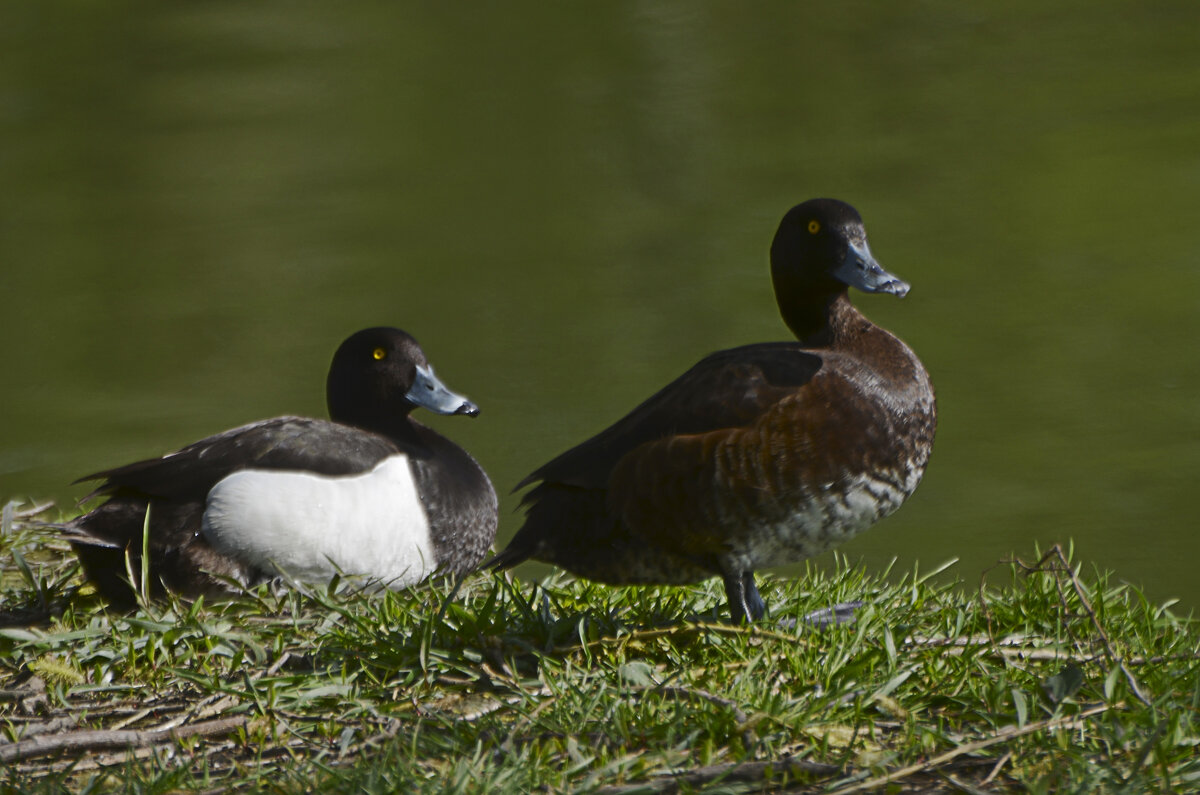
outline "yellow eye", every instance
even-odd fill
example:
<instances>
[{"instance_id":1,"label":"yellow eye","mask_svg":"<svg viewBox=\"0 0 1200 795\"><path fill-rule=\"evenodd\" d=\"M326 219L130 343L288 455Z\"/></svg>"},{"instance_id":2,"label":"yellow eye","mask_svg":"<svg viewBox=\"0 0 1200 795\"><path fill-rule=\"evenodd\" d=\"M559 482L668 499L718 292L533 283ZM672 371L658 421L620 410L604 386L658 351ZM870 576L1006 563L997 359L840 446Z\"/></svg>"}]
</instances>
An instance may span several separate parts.
<instances>
[{"instance_id":1,"label":"yellow eye","mask_svg":"<svg viewBox=\"0 0 1200 795\"><path fill-rule=\"evenodd\" d=\"M386 358L388 352L382 347L378 347L374 349L372 354L374 359L379 360Z\"/></svg>"},{"instance_id":2,"label":"yellow eye","mask_svg":"<svg viewBox=\"0 0 1200 795\"><path fill-rule=\"evenodd\" d=\"M821 225L819 221L815 220L810 220L808 224L807 228L810 234L816 234L821 230Z\"/></svg>"}]
</instances>

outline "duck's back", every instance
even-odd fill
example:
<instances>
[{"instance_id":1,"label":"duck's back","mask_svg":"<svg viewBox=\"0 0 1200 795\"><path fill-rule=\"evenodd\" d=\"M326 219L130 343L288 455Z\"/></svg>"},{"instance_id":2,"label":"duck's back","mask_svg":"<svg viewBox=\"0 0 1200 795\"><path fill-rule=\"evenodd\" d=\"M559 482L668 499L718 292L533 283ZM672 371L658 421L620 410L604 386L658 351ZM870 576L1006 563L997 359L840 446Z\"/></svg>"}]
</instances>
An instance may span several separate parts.
<instances>
[{"instance_id":1,"label":"duck's back","mask_svg":"<svg viewBox=\"0 0 1200 795\"><path fill-rule=\"evenodd\" d=\"M174 452L85 476L76 482L103 481L85 500L97 496L123 496L174 500L203 499L213 485L231 473L245 468L302 470L330 476L348 474L368 469L397 450L395 443L382 435L367 433L330 421L290 416L284 416L245 425L205 438Z\"/></svg>"}]
</instances>

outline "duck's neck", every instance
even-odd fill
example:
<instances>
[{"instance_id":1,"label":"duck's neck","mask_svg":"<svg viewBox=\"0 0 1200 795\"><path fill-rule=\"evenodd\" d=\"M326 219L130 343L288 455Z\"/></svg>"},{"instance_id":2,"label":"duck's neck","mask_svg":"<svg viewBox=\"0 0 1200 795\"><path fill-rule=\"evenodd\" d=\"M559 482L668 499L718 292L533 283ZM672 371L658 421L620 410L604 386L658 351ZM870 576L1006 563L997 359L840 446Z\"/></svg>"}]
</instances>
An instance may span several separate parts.
<instances>
[{"instance_id":1,"label":"duck's neck","mask_svg":"<svg viewBox=\"0 0 1200 795\"><path fill-rule=\"evenodd\" d=\"M850 302L845 288L824 291L802 290L794 286L782 285L776 282L776 295L781 315L789 328L806 347L831 347L847 343L869 327L870 323Z\"/></svg>"},{"instance_id":2,"label":"duck's neck","mask_svg":"<svg viewBox=\"0 0 1200 795\"><path fill-rule=\"evenodd\" d=\"M351 412L344 412L336 414L331 411L331 417L337 422L387 437L403 444L412 444L419 441L417 425L408 415L394 416L382 419L377 416L359 416Z\"/></svg>"}]
</instances>

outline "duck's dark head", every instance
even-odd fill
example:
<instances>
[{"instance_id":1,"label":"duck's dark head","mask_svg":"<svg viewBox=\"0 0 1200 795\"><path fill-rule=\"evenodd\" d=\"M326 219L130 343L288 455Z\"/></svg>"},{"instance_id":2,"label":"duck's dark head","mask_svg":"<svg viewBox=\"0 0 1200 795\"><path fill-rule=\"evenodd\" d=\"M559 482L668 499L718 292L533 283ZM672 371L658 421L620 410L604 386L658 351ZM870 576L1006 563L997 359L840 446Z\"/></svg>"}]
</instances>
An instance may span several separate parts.
<instances>
[{"instance_id":1,"label":"duck's dark head","mask_svg":"<svg viewBox=\"0 0 1200 795\"><path fill-rule=\"evenodd\" d=\"M834 199L812 199L794 207L783 217L771 247L772 278L781 313L789 326L802 341L821 331L819 316L826 316L834 300L852 286L869 293L888 293L903 297L909 291L909 285L883 269L871 253L862 219L853 206Z\"/></svg>"},{"instance_id":2,"label":"duck's dark head","mask_svg":"<svg viewBox=\"0 0 1200 795\"><path fill-rule=\"evenodd\" d=\"M327 381L327 400L330 417L335 421L380 432L405 419L414 408L422 407L439 414L459 414L477 416L479 408L464 397L450 391L437 377L416 340L404 331L386 326L362 330L345 340L334 354Z\"/></svg>"}]
</instances>

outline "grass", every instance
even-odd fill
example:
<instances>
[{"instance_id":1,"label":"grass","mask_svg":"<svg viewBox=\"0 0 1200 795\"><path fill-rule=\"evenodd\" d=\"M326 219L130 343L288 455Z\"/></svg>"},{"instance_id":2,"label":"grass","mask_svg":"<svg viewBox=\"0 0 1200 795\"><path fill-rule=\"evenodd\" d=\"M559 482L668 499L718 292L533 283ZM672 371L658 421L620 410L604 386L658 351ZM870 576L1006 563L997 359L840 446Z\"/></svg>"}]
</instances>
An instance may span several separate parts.
<instances>
[{"instance_id":1,"label":"grass","mask_svg":"<svg viewBox=\"0 0 1200 795\"><path fill-rule=\"evenodd\" d=\"M136 613L108 613L80 582L69 548L10 505L0 537L0 785L18 791L478 792L910 792L1174 792L1199 790L1200 634L1195 623L1103 574L1084 576L1062 549L999 566L969 586L916 573L870 573L844 564L797 579L762 578L761 589L773 613L750 628L727 624L719 581L686 588L611 588L556 575L541 586L484 574L468 578L452 601L450 583L435 583L399 593L363 594L344 582L322 589L260 588L235 603L142 602ZM818 628L802 621L808 612L856 598L868 602L851 624Z\"/></svg>"}]
</instances>

